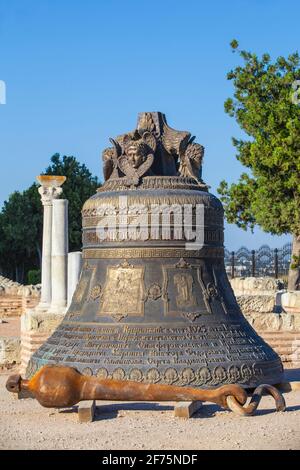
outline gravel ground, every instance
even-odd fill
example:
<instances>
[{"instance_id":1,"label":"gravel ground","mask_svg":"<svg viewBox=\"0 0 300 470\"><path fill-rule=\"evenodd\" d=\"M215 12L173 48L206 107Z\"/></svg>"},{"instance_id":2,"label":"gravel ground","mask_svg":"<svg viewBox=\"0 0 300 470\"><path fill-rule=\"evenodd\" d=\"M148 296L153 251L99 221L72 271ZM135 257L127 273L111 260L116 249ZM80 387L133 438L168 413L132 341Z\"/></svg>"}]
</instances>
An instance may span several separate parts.
<instances>
[{"instance_id":1,"label":"gravel ground","mask_svg":"<svg viewBox=\"0 0 300 470\"><path fill-rule=\"evenodd\" d=\"M206 449L300 449L300 392L293 392L286 394L287 412L274 413L274 403L272 397L263 397L256 415L251 417L239 417L228 411L222 410L214 404L204 404L202 409L190 420L174 418L172 403L161 404L143 403L118 403L98 402L97 417L93 423L78 423L76 408L63 410L42 408L34 399L24 399L18 400L16 396L6 391L5 384L8 374L0 374L0 449L102 449L106 450L143 449L151 450L168 449L184 450L189 449L197 450Z\"/></svg>"}]
</instances>

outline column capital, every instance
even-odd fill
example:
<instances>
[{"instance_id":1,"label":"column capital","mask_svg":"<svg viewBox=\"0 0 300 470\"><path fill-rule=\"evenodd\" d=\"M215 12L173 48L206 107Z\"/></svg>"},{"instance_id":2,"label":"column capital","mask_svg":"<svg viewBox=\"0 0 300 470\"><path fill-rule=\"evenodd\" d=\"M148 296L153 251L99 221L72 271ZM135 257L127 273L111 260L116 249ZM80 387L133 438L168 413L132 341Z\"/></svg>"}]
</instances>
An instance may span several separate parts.
<instances>
[{"instance_id":1,"label":"column capital","mask_svg":"<svg viewBox=\"0 0 300 470\"><path fill-rule=\"evenodd\" d=\"M56 199L60 196L63 191L61 187L64 182L65 182L66 178L65 176L45 175L41 175L36 178L40 185L41 185L38 189L39 193L41 196L41 201L44 206L51 206L54 199Z\"/></svg>"},{"instance_id":2,"label":"column capital","mask_svg":"<svg viewBox=\"0 0 300 470\"><path fill-rule=\"evenodd\" d=\"M44 206L52 206L53 199L57 199L63 191L61 187L47 186L39 186L38 191L41 196L41 201Z\"/></svg>"}]
</instances>

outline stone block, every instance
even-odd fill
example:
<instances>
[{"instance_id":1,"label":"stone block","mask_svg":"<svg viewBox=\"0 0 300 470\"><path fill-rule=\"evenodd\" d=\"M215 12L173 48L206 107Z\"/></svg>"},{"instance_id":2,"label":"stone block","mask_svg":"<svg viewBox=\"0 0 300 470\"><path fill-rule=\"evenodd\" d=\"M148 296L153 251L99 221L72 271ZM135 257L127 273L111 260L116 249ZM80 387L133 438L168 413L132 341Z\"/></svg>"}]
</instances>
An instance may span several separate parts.
<instances>
[{"instance_id":1,"label":"stone block","mask_svg":"<svg viewBox=\"0 0 300 470\"><path fill-rule=\"evenodd\" d=\"M284 288L283 282L281 280L270 277L238 277L230 280L231 285L234 291L235 295L270 295Z\"/></svg>"},{"instance_id":2,"label":"stone block","mask_svg":"<svg viewBox=\"0 0 300 470\"><path fill-rule=\"evenodd\" d=\"M274 294L266 295L252 295L246 294L248 295L242 295L236 296L237 301L241 309L243 314L254 312L269 313L275 311L276 297Z\"/></svg>"},{"instance_id":3,"label":"stone block","mask_svg":"<svg viewBox=\"0 0 300 470\"><path fill-rule=\"evenodd\" d=\"M19 364L20 362L20 338L18 337L7 337L3 336L1 337L0 338L0 365L4 365Z\"/></svg>"},{"instance_id":4,"label":"stone block","mask_svg":"<svg viewBox=\"0 0 300 470\"><path fill-rule=\"evenodd\" d=\"M25 373L30 358L35 351L46 341L63 319L63 315L59 315L52 313L42 312L37 309L26 311L21 317L21 369L22 373Z\"/></svg>"},{"instance_id":5,"label":"stone block","mask_svg":"<svg viewBox=\"0 0 300 470\"><path fill-rule=\"evenodd\" d=\"M60 323L62 320L64 315L59 315L52 313L43 312L39 312L34 310L31 310L26 312L22 315L21 320L21 330L22 332L34 330L40 333L48 333L46 332L52 333Z\"/></svg>"},{"instance_id":6,"label":"stone block","mask_svg":"<svg viewBox=\"0 0 300 470\"><path fill-rule=\"evenodd\" d=\"M260 313L256 312L246 312L244 315L247 320L254 329L258 331L276 331L283 330L292 331L294 328L293 321L293 317L282 314L269 313L261 312Z\"/></svg>"},{"instance_id":7,"label":"stone block","mask_svg":"<svg viewBox=\"0 0 300 470\"><path fill-rule=\"evenodd\" d=\"M290 291L283 294L282 293L281 299L282 307L284 311L288 313L292 313L298 315L300 315L300 291Z\"/></svg>"},{"instance_id":8,"label":"stone block","mask_svg":"<svg viewBox=\"0 0 300 470\"><path fill-rule=\"evenodd\" d=\"M203 405L201 401L195 401L191 402L179 402L175 405L174 410L174 416L177 417L181 418L185 418L187 419L192 417Z\"/></svg>"},{"instance_id":9,"label":"stone block","mask_svg":"<svg viewBox=\"0 0 300 470\"><path fill-rule=\"evenodd\" d=\"M78 408L78 419L80 423L92 422L95 416L96 404L95 400L91 401L91 400L80 401Z\"/></svg>"}]
</instances>

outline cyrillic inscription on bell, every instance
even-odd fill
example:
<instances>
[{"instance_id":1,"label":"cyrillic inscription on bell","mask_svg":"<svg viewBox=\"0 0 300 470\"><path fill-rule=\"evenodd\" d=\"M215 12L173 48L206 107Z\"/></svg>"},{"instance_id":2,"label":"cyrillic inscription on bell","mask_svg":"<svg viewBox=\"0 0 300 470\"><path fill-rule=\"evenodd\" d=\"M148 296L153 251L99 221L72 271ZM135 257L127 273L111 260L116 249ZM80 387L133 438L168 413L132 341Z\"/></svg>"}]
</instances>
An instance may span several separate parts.
<instances>
[{"instance_id":1,"label":"cyrillic inscription on bell","mask_svg":"<svg viewBox=\"0 0 300 470\"><path fill-rule=\"evenodd\" d=\"M46 363L60 363L75 367L84 374L146 382L210 388L230 383L238 383L246 387L253 387L262 383L279 383L282 379L282 365L278 356L256 333L243 316L236 301L224 268L223 228L223 209L219 200L209 192L201 177L204 148L196 142L189 132L175 130L169 127L162 113L152 112L139 114L137 128L133 131L110 140L113 145L103 151L103 165L105 182L83 206L83 253L84 263L80 279L70 307L61 324L31 359L27 371L28 377Z\"/></svg>"}]
</instances>

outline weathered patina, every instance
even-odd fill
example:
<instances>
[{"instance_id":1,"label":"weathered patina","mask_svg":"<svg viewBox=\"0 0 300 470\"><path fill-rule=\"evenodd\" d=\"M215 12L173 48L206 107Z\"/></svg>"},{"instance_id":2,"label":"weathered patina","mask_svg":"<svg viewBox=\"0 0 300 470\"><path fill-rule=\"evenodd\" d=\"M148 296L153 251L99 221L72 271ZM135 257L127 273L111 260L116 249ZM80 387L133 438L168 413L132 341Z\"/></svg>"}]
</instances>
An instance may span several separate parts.
<instances>
[{"instance_id":1,"label":"weathered patina","mask_svg":"<svg viewBox=\"0 0 300 470\"><path fill-rule=\"evenodd\" d=\"M203 146L196 143L189 132L175 130L169 127L163 113L140 113L136 130L111 139L112 146L103 151L104 185L83 205L83 267L79 283L68 311L59 327L30 360L27 371L28 378L44 365L57 363L76 368L85 375L100 378L211 389L227 384L239 384L247 389L265 383L273 384L282 382L282 365L278 356L258 335L243 317L227 278L224 265L223 228L223 210L221 202L211 194L202 179ZM196 226L196 237L204 230L203 243L191 239ZM199 207L203 209L204 219L200 217ZM110 229L102 230L105 225Z\"/></svg>"},{"instance_id":2,"label":"weathered patina","mask_svg":"<svg viewBox=\"0 0 300 470\"><path fill-rule=\"evenodd\" d=\"M73 368L60 365L45 365L30 380L22 379L20 375L11 375L7 381L6 386L8 391L14 393L25 392L36 398L43 407L70 407L82 401L106 400L113 401L156 401L160 402L169 401L213 402L224 408L229 408L237 414L245 416L249 416L254 413L261 399L263 393L268 393L273 396L277 411L285 411L285 401L281 393L274 387L270 385L261 385L255 390L250 402L246 405L247 397L246 390L237 384L224 385L213 390L205 390L188 387L180 387L172 385L156 384L144 384L133 381L125 381L110 379L101 379L94 377L86 377Z\"/></svg>"}]
</instances>

